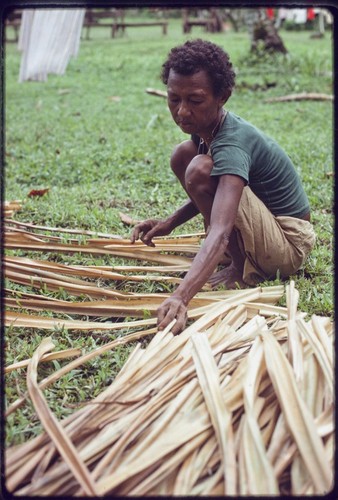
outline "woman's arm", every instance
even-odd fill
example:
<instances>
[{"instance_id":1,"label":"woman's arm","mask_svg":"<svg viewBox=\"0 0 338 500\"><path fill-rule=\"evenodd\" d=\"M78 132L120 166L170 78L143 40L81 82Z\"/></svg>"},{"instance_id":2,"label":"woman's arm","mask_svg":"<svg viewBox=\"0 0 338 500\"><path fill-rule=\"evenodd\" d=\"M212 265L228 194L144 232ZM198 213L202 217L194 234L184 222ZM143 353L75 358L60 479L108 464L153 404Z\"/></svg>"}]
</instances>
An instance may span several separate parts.
<instances>
[{"instance_id":1,"label":"woman's arm","mask_svg":"<svg viewBox=\"0 0 338 500\"><path fill-rule=\"evenodd\" d=\"M204 243L194 259L190 269L183 280L172 295L162 304L158 310L158 328L163 329L176 317L176 323L172 329L173 333L177 333L183 329L186 321L187 305L192 298L202 287L206 283L218 264L227 248L230 235L233 229L241 196L245 183L241 177L233 175L224 175L220 177L212 208L210 223L210 228Z\"/></svg>"},{"instance_id":2,"label":"woman's arm","mask_svg":"<svg viewBox=\"0 0 338 500\"><path fill-rule=\"evenodd\" d=\"M175 228L191 219L199 213L198 210L190 199L165 220L150 219L143 221L136 225L131 234L131 242L133 243L140 238L147 246L155 246L152 240L153 237L158 236L164 236L170 234Z\"/></svg>"}]
</instances>

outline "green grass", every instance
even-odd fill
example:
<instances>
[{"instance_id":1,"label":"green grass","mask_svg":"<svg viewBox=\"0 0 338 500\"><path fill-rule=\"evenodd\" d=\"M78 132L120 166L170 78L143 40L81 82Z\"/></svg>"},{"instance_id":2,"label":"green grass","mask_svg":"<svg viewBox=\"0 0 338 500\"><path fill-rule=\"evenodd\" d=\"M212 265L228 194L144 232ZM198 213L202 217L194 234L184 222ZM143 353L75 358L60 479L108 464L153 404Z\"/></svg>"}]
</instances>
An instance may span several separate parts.
<instances>
[{"instance_id":1,"label":"green grass","mask_svg":"<svg viewBox=\"0 0 338 500\"><path fill-rule=\"evenodd\" d=\"M180 20L169 20L168 36L163 36L159 27L128 29L124 37L110 38L109 29L92 31L90 41L82 40L78 57L71 60L64 76L50 75L45 83L32 82L18 83L20 55L14 44L6 44L6 93L5 97L6 147L4 175L6 200L20 199L24 202L22 210L15 215L15 219L36 224L114 233L128 238L129 230L120 222L119 211L124 212L137 219L153 216L164 217L184 201L185 195L169 169L169 156L174 145L187 137L173 124L164 99L146 94L146 87L164 88L159 77L162 63L171 47L188 39L182 33ZM237 87L227 107L274 137L291 157L302 179L312 207L312 218L317 236L317 243L304 268L292 277L300 294L300 309L309 313L333 317L333 275L332 256L333 234L333 177L326 174L332 172L332 103L309 101L267 104L265 98L301 92L332 93L332 48L330 32L323 39L310 40L310 32L281 31L281 35L289 51L289 56L253 58L249 55L249 38L246 32L207 35L209 39L223 46L230 54L237 73ZM93 397L112 380L123 364L133 345L128 345L105 355L63 378L45 392L48 402L59 418L66 415L82 401ZM43 337L48 335L44 330L7 329L6 338L6 364L30 357ZM19 443L41 430L33 410L27 405L8 418L7 444ZM57 330L52 335L58 349L80 347L87 351L114 339L114 334L92 334ZM6 377L6 403L12 403L25 388L25 370L20 370ZM42 257L61 262L80 263L86 265L116 262L104 257L76 256L49 254ZM175 232L202 231L202 219L197 217ZM49 194L41 198L28 198L29 190L50 187ZM44 377L53 371L58 363L41 366L39 376ZM144 291L154 292L160 290L152 282L143 286ZM195 28L192 35L207 37L203 31ZM264 284L269 285L282 282L277 279ZM23 288L7 283L13 288Z\"/></svg>"}]
</instances>

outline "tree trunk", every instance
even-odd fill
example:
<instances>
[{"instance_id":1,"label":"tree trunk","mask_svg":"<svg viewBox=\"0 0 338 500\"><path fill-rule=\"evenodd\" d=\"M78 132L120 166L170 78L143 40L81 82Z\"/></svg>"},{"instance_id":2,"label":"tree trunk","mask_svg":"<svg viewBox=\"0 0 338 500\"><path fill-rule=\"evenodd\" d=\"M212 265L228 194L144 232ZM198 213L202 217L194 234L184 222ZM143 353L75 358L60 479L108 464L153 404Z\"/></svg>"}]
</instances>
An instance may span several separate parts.
<instances>
[{"instance_id":1,"label":"tree trunk","mask_svg":"<svg viewBox=\"0 0 338 500\"><path fill-rule=\"evenodd\" d=\"M251 43L251 52L256 52L259 47L259 43L261 40L264 51L271 52L280 52L285 54L288 52L276 28L272 19L267 18L263 9L248 9L246 17L246 21Z\"/></svg>"},{"instance_id":2,"label":"tree trunk","mask_svg":"<svg viewBox=\"0 0 338 500\"><path fill-rule=\"evenodd\" d=\"M253 45L250 50L256 50L259 40L262 40L264 45L264 50L268 52L280 52L286 54L287 50L273 23L273 21L269 19L264 19L255 24L253 34L254 47Z\"/></svg>"}]
</instances>

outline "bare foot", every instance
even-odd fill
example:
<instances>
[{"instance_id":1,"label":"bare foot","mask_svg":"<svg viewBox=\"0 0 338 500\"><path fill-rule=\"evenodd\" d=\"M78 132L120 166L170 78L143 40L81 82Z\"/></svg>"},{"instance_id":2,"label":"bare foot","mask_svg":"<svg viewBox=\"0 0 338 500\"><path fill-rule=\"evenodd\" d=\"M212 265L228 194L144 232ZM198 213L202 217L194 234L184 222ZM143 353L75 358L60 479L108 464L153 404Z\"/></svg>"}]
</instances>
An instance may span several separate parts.
<instances>
[{"instance_id":1,"label":"bare foot","mask_svg":"<svg viewBox=\"0 0 338 500\"><path fill-rule=\"evenodd\" d=\"M244 289L246 286L242 279L242 271L239 270L231 264L231 265L215 273L209 278L208 282L213 288L221 284L225 285L227 289L235 289L239 287Z\"/></svg>"}]
</instances>

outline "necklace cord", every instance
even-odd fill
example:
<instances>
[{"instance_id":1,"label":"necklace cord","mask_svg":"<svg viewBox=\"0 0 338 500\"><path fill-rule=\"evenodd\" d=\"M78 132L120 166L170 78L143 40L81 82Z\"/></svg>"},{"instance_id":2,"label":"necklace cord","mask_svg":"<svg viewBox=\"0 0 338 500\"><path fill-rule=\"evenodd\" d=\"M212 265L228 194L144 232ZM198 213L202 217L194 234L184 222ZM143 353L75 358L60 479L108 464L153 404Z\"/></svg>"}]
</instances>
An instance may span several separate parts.
<instances>
[{"instance_id":1,"label":"necklace cord","mask_svg":"<svg viewBox=\"0 0 338 500\"><path fill-rule=\"evenodd\" d=\"M223 108L222 113L222 114L219 120L215 126L211 133L210 140L211 138L210 143L202 138L200 138L200 140L198 148L198 154L202 154L199 151L204 149L203 147L204 143L208 148L207 154L210 154L210 145L213 140L217 134L220 128L223 123L227 113Z\"/></svg>"}]
</instances>

